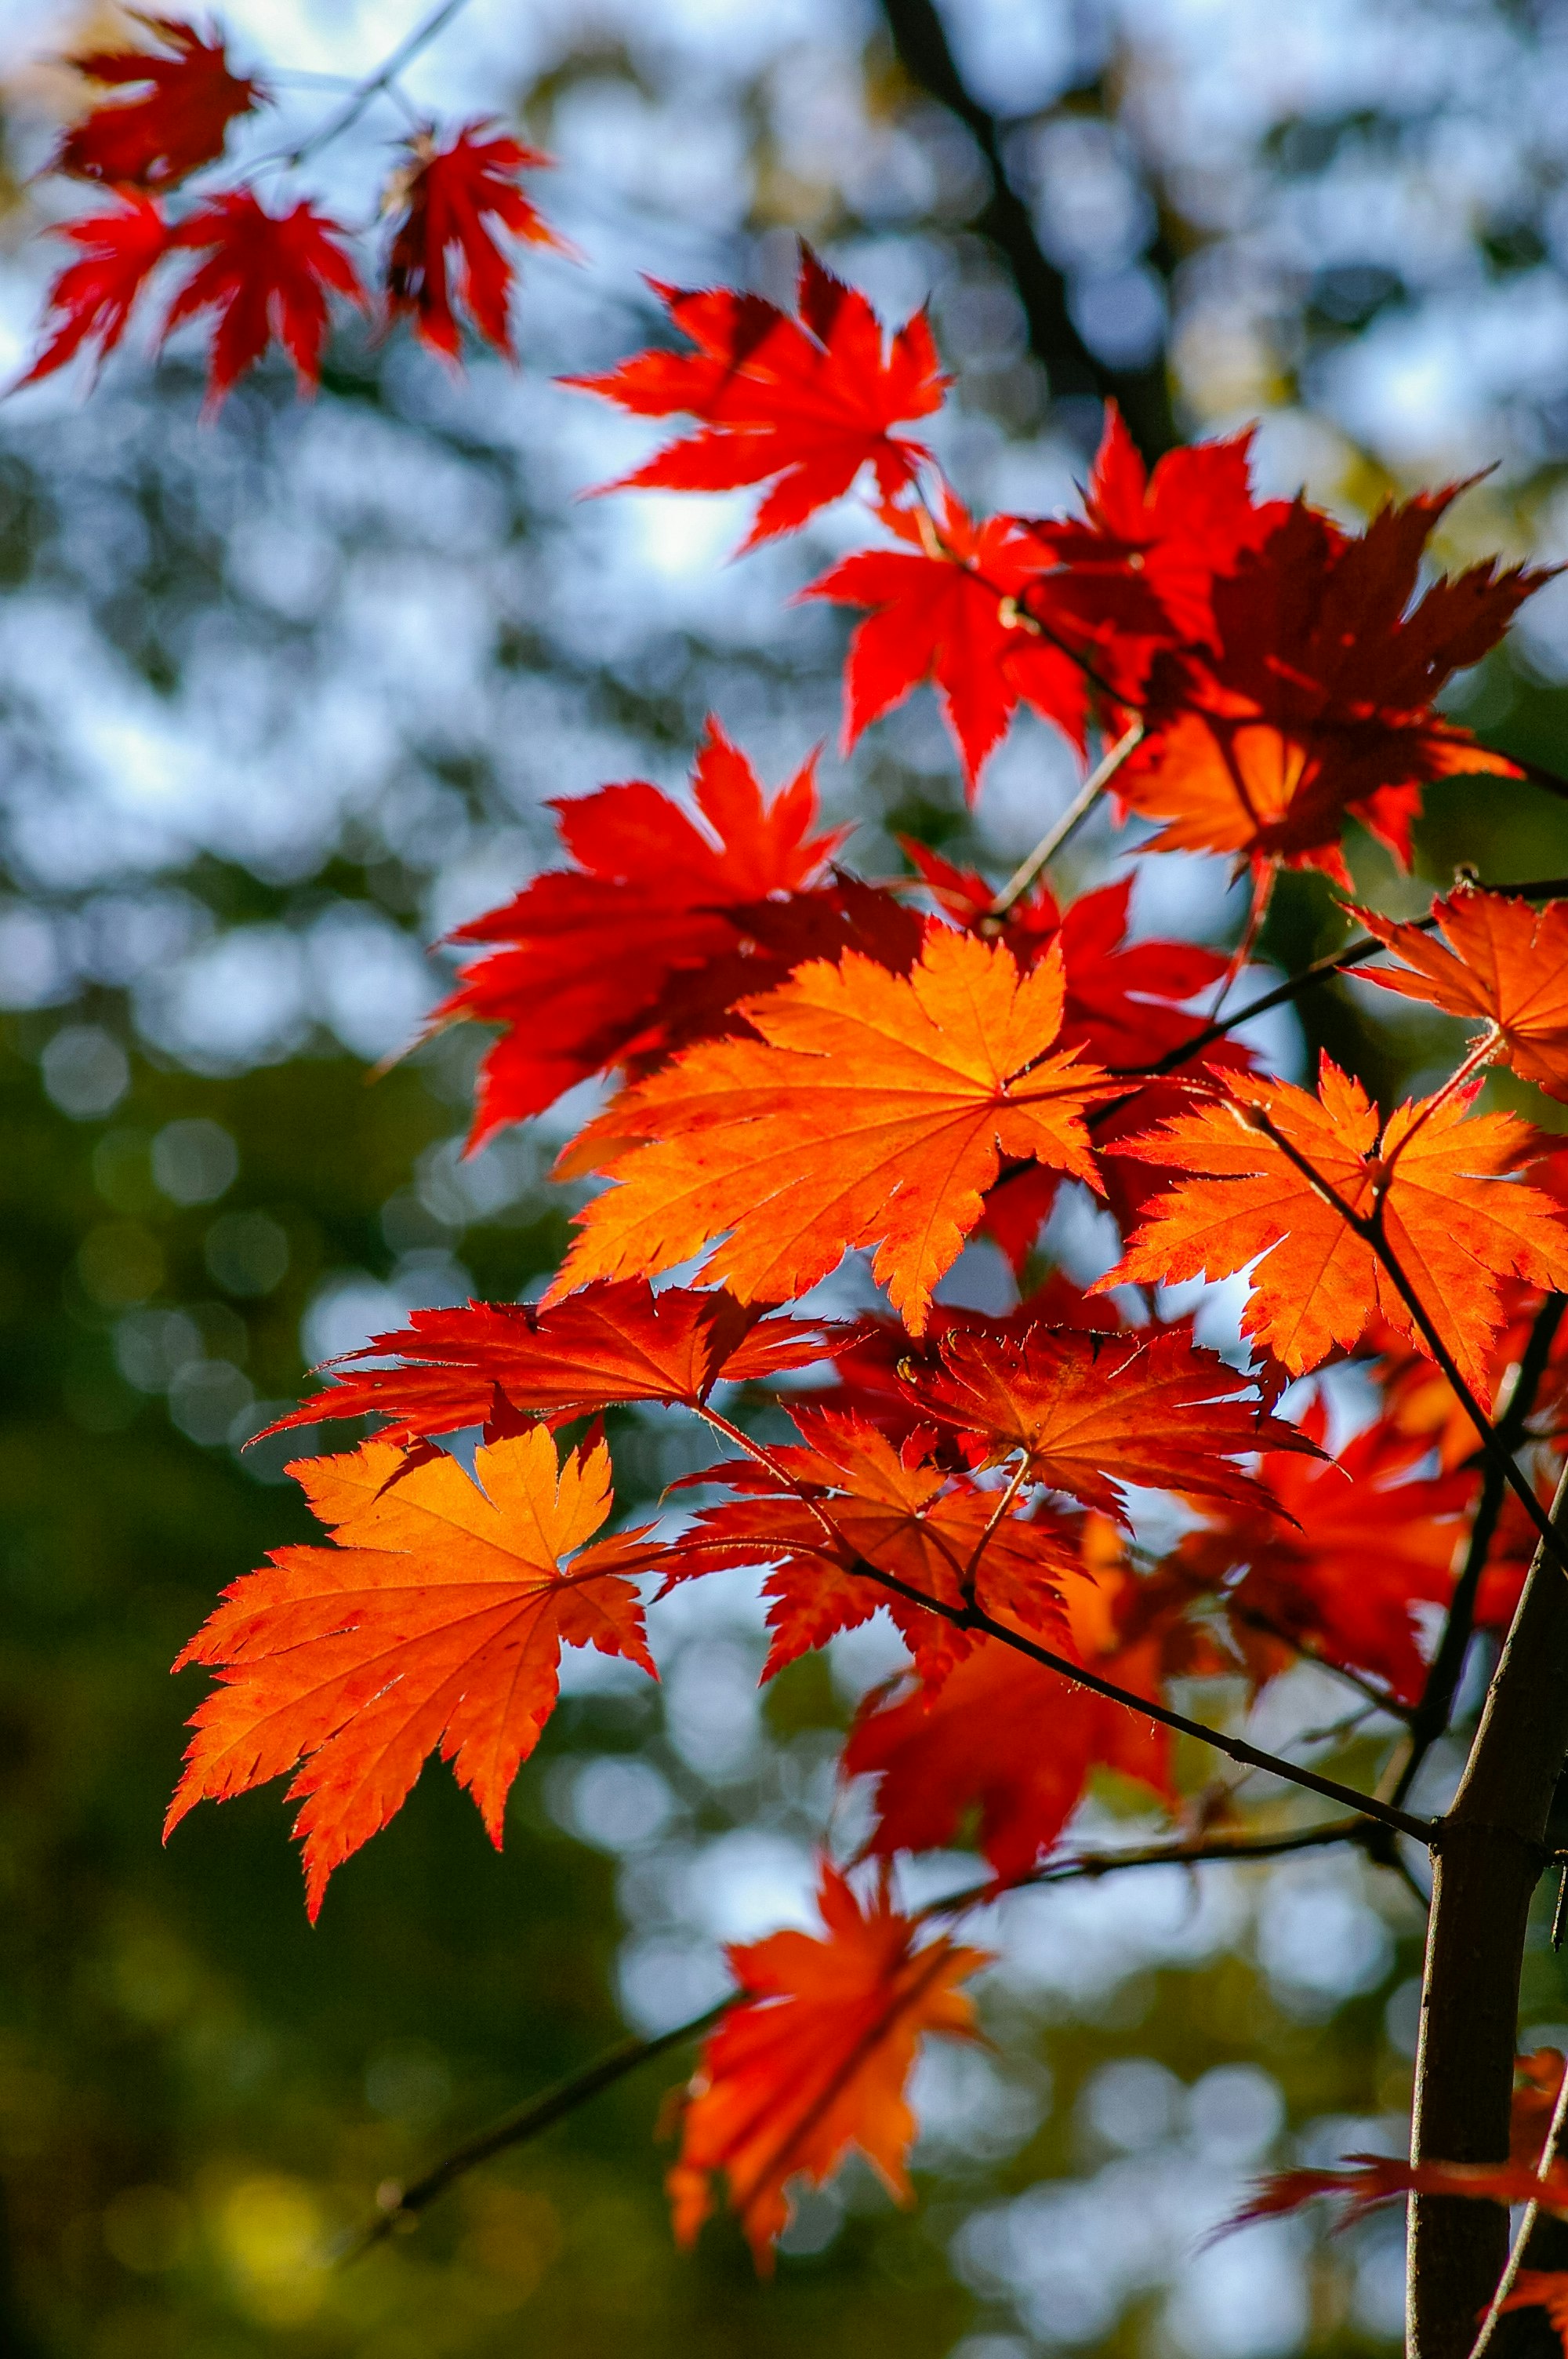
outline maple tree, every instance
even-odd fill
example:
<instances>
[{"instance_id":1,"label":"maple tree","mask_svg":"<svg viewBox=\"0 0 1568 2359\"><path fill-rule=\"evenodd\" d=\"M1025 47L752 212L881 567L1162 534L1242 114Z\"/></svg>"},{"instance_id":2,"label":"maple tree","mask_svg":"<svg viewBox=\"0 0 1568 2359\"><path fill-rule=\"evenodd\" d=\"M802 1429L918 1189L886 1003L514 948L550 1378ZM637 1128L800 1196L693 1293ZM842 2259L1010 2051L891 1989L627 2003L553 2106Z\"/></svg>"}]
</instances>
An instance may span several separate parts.
<instances>
[{"instance_id":1,"label":"maple tree","mask_svg":"<svg viewBox=\"0 0 1568 2359\"><path fill-rule=\"evenodd\" d=\"M1478 2308L1568 2315L1562 2277L1506 2257L1500 2201L1568 2215L1561 2070L1529 2063L1510 2122L1512 1988L1568 1734L1568 1547L1563 1528L1568 1180L1542 1130L1481 1096L1493 1064L1552 1097L1568 1095L1568 898L1463 881L1416 922L1350 906L1368 936L1265 995L1271 1006L1344 969L1483 1027L1436 1088L1388 1111L1325 1054L1312 1092L1239 1043L1229 992L1287 867L1346 885L1353 827L1408 864L1426 784L1523 771L1446 714L1443 689L1497 643L1543 573L1495 561L1422 581L1452 489L1386 505L1357 533L1304 501L1256 498L1246 435L1169 453L1151 473L1113 409L1076 515L974 516L908 426L937 416L947 381L925 313L887 332L865 298L803 248L794 313L745 289L654 288L686 350L652 349L569 384L644 419L695 422L604 490L759 491L748 550L862 493L868 533L803 592L857 613L846 659L845 747L921 687L935 689L971 799L1022 706L1059 730L1087 770L1080 792L1004 885L917 844L897 875L854 875L807 764L771 797L716 719L697 748L689 805L644 780L603 785L555 805L567 858L454 938L463 966L434 1021L498 1026L477 1083L472 1146L597 1081L599 1102L557 1158L578 1233L541 1299L425 1310L348 1356L280 1427L372 1417L373 1438L291 1467L330 1543L288 1547L235 1582L179 1660L214 1670L168 1820L287 1775L314 1917L331 1875L391 1819L433 1752L449 1760L499 1845L509 1792L555 1706L561 1647L592 1647L654 1673L644 1619L674 1588L750 1566L771 1637L764 1678L885 1612L908 1668L860 1708L840 1766L870 1796L860 1853L822 1862L820 1937L787 1930L729 1952L735 1985L685 2091L670 2190L681 2241L696 2237L719 2183L764 2267L801 2182L821 2185L852 2147L906 2196L910 2069L926 2035L973 2036L968 1981L987 1962L935 1927L1035 1879L1348 1843L1410 1879L1412 1844L1436 1862L1415 2150L1272 2179L1249 2220L1337 2190L1355 2207L1412 2195L1412 2347L1422 2359L1467 2354ZM319 381L336 299L367 300L351 240L309 198L187 188L267 94L193 27L156 18L144 46L76 60L111 92L64 136L56 168L107 192L113 208L70 222L31 384L88 350L113 353L154 275L186 259L162 331L211 312L209 407L279 342L306 391ZM488 120L416 131L393 184L382 310L452 361L460 321L510 358L511 238L561 248L521 185L544 157ZM1130 939L1130 876L1060 900L1050 866L1076 827L1103 806L1139 857L1217 853L1253 886L1239 946ZM1252 1743L1245 1711L1304 1661L1341 1681L1383 1752L1371 1788ZM676 1483L659 1523L614 1530L613 1412L640 1401L680 1409L728 1453ZM1459 1792L1440 1819L1410 1807L1479 1632L1492 1684ZM1120 1256L1088 1287L1048 1267L1043 1224L1074 1187L1117 1222ZM1136 1790L1158 1839L1089 1856L1067 1848L1081 1803L1105 1776ZM960 1310L939 1293L964 1250L986 1236L1032 1288L1006 1313ZM989 1872L972 1893L916 1911L901 1881L912 1855L973 1837ZM1227 1353L1204 1349L1164 1290L1245 1275L1247 1303ZM1305 1822L1198 1783L1209 1752L1341 1812ZM1373 1405L1357 1430L1336 1436L1336 1373L1351 1361ZM1177 1707L1174 1682L1204 1687L1206 1717ZM470 1476L451 1438L481 1433Z\"/></svg>"}]
</instances>

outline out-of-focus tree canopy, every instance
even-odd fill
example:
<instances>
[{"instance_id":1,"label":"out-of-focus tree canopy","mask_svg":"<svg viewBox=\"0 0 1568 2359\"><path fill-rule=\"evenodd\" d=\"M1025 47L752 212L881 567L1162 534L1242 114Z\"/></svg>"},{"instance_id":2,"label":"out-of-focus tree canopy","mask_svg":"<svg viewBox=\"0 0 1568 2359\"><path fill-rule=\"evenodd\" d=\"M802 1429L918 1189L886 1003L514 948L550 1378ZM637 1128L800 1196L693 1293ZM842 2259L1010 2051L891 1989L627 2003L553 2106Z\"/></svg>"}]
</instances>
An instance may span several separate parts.
<instances>
[{"instance_id":1,"label":"out-of-focus tree canopy","mask_svg":"<svg viewBox=\"0 0 1568 2359\"><path fill-rule=\"evenodd\" d=\"M580 2354L1186 2352L1200 2359L1384 2348L1398 2335L1400 2255L1390 2220L1322 2248L1282 2224L1195 2257L1196 2240L1253 2167L1398 2138L1413 2041L1418 1912L1352 1865L1159 1875L1018 1897L985 2004L1032 2066L953 2053L923 2071L922 2211L903 2218L865 2178L804 2207L771 2288L724 2229L690 2262L671 2251L649 2132L666 2067L654 2066L344 2274L319 2256L386 2181L621 2035L677 2023L724 1987L720 1942L803 1920L849 1706L898 1658L880 1628L756 1693L761 1631L750 1580L728 1576L665 1614L659 1696L588 1666L517 1793L501 1860L438 1772L306 1926L284 1810L269 1792L157 1839L197 1684L165 1672L221 1586L307 1526L273 1444L240 1449L318 1360L423 1304L524 1293L563 1246L546 1125L460 1159L475 1041L441 1037L366 1087L365 1070L414 1038L448 972L425 948L550 859L548 799L639 774L676 786L709 707L773 779L835 731L841 617L784 602L837 548L831 514L803 544L724 567L744 502L576 498L643 454L638 429L550 378L609 364L657 331L639 275L787 290L799 232L897 316L928 297L958 395L943 456L967 496L1026 511L1066 504L1114 393L1147 449L1260 416L1260 478L1359 516L1394 486L1495 469L1451 514L1442 554L1557 552L1568 538L1568 7L1468 0L950 0L474 1L407 77L416 103L514 121L557 158L548 204L589 264L530 255L518 312L522 375L478 354L461 379L403 342L342 338L312 408L267 371L202 429L195 349L119 356L89 402L65 379L0 408L0 2171L6 2204L0 2344L55 2359L239 2359L270 2350L415 2359L565 2347ZM1073 789L1065 748L1031 723L994 763L972 818L929 700L916 698L824 781L868 868L911 832L1006 871ZM0 354L20 375L46 280L39 166L70 91L49 55L108 15L14 0L0 23L7 138ZM1562 806L1501 781L1433 789L1419 847L1426 875L1544 875L1568 869ZM1552 590L1462 696L1466 722L1563 765L1568 601ZM222 12L240 59L315 76L365 72L416 18L406 0L328 11L239 0ZM1346 987L1270 1036L1286 1065L1324 1039L1390 1084L1419 1074L1433 1037L1420 1016ZM1143 926L1218 939L1237 917L1217 864L1173 858L1139 906ZM361 212L401 124L388 108L320 158L315 185ZM611 1436L625 1497L651 1495L686 1463L662 1417L626 1412ZM1326 888L1289 879L1261 952L1303 960L1325 935ZM269 147L317 119L332 87L281 76ZM1525 2022L1568 2020L1545 1933L1530 1961ZM1306 1729L1324 1701L1303 1676L1291 1708ZM1388 889L1383 856L1361 847L1357 880ZM960 1282L1000 1286L982 1249Z\"/></svg>"}]
</instances>

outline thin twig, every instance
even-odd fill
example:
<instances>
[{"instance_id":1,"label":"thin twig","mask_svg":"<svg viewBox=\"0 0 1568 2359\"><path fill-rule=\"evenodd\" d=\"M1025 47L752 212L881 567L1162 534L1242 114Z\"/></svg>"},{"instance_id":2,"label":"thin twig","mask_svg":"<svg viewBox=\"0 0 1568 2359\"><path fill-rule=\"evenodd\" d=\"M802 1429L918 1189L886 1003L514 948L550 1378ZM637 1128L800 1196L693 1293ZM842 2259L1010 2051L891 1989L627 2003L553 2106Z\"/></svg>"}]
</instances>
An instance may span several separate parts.
<instances>
[{"instance_id":1,"label":"thin twig","mask_svg":"<svg viewBox=\"0 0 1568 2359\"><path fill-rule=\"evenodd\" d=\"M1505 2305L1518 2277L1527 2246L1540 2216L1540 2200L1533 2200L1526 2205L1505 2267L1469 2354L1469 2359L1483 2359ZM1549 2176L1568 2113L1568 2068L1564 2070L1537 2169L1537 2175L1543 2182Z\"/></svg>"},{"instance_id":2,"label":"thin twig","mask_svg":"<svg viewBox=\"0 0 1568 2359\"><path fill-rule=\"evenodd\" d=\"M963 1631L989 1636L1078 1686L1224 1754L1228 1759L1305 1788L1356 1812L1369 1816L1430 1847L1439 1837L1435 1824L1184 1715L1155 1699L1119 1686L1083 1665L1042 1646L972 1603L957 1605L932 1596L868 1561L833 1521L829 1504L809 1491L762 1444L703 1404L697 1413L738 1445L806 1506L829 1542L826 1548L810 1549L840 1568L861 1575ZM929 1531L961 1585L967 1569L953 1558L940 1532ZM668 1543L667 1554L681 1554L682 1541ZM792 1543L795 1553L806 1553L805 1542Z\"/></svg>"},{"instance_id":3,"label":"thin twig","mask_svg":"<svg viewBox=\"0 0 1568 2359\"><path fill-rule=\"evenodd\" d=\"M441 2193L484 2161L529 2141L648 2060L702 2036L741 1998L736 1991L695 2018L653 2038L626 2040L535 2099L530 2099L457 2147L409 2187L386 2189L376 2217L347 2238L333 2257L344 2267L415 2221ZM1216 1837L1202 1843L1075 1855L1000 1884L994 1879L914 1911L914 1920L922 1923L998 1900L1012 1890L1079 1880L1098 1880L1124 1869L1169 1864L1184 1864L1263 1860L1343 1842L1365 1841L1374 1831L1359 1814L1324 1826L1261 1838Z\"/></svg>"},{"instance_id":4,"label":"thin twig","mask_svg":"<svg viewBox=\"0 0 1568 2359\"><path fill-rule=\"evenodd\" d=\"M378 2217L353 2234L339 2249L334 2258L343 2267L411 2222L455 2180L493 2156L528 2141L600 2092L652 2059L697 2038L717 2022L734 2002L729 1995L702 2014L660 2035L626 2040L538 2097L529 2100L461 2144L409 2187L388 2189Z\"/></svg>"},{"instance_id":5,"label":"thin twig","mask_svg":"<svg viewBox=\"0 0 1568 2359\"><path fill-rule=\"evenodd\" d=\"M373 102L454 18L468 0L440 0L440 4L405 38L373 73L357 84L341 108L283 159L293 169L349 129Z\"/></svg>"},{"instance_id":6,"label":"thin twig","mask_svg":"<svg viewBox=\"0 0 1568 2359\"><path fill-rule=\"evenodd\" d=\"M1104 755L1084 781L1076 796L998 893L988 914L992 919L1004 918L1098 803L1115 775L1143 738L1142 720L1136 720Z\"/></svg>"}]
</instances>

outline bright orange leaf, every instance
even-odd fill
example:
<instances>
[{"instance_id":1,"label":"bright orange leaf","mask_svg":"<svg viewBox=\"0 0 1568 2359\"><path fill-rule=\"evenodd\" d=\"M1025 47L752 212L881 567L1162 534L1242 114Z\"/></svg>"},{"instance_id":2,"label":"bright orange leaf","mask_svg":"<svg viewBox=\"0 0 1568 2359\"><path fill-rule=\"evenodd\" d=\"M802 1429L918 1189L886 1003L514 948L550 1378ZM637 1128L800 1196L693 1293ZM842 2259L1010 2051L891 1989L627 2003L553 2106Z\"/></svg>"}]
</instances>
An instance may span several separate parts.
<instances>
[{"instance_id":1,"label":"bright orange leaf","mask_svg":"<svg viewBox=\"0 0 1568 2359\"><path fill-rule=\"evenodd\" d=\"M716 492L772 482L743 547L791 531L849 490L863 466L871 465L885 499L909 484L928 454L924 446L892 432L896 422L925 416L940 407L946 385L925 313L917 313L884 344L882 329L864 297L835 277L803 244L798 281L798 320L752 292L685 290L651 281L676 326L697 347L694 353L651 349L600 375L564 380L643 417L691 416L702 421L701 431L676 442L605 490L629 488Z\"/></svg>"},{"instance_id":2,"label":"bright orange leaf","mask_svg":"<svg viewBox=\"0 0 1568 2359\"><path fill-rule=\"evenodd\" d=\"M793 1299L828 1273L848 1248L878 1245L874 1269L913 1333L924 1331L934 1288L978 1223L1002 1154L1041 1161L1099 1187L1081 1112L1114 1087L1073 1051L1051 1053L1061 1027L1065 979L1055 950L1024 979L1006 948L934 927L907 981L854 952L804 967L777 990L740 1008L759 1037L698 1044L622 1094L561 1162L563 1170L601 1168L615 1183L579 1214L580 1232L549 1299L589 1278L657 1270L709 1249L703 1268L745 1300Z\"/></svg>"},{"instance_id":3,"label":"bright orange leaf","mask_svg":"<svg viewBox=\"0 0 1568 2359\"><path fill-rule=\"evenodd\" d=\"M100 104L65 134L52 168L76 177L125 189L167 190L222 153L230 123L269 99L260 82L231 73L222 39L204 40L193 26L181 20L130 11L158 45L149 49L126 48L78 54L70 61L83 77L129 92Z\"/></svg>"},{"instance_id":4,"label":"bright orange leaf","mask_svg":"<svg viewBox=\"0 0 1568 2359\"><path fill-rule=\"evenodd\" d=\"M481 118L461 125L442 147L430 133L418 133L409 144L407 164L395 183L399 212L386 266L391 313L410 317L420 341L452 359L460 352L460 331L453 299L463 301L480 334L507 357L514 357L508 315L514 266L488 226L492 221L522 241L563 252L570 251L517 184L521 172L548 166L551 158L507 136L477 136L491 126Z\"/></svg>"},{"instance_id":5,"label":"bright orange leaf","mask_svg":"<svg viewBox=\"0 0 1568 2359\"><path fill-rule=\"evenodd\" d=\"M1178 1116L1144 1139L1119 1144L1115 1150L1197 1174L1157 1200L1117 1266L1096 1286L1225 1278L1256 1261L1242 1329L1298 1375L1357 1342L1377 1311L1416 1347L1426 1348L1400 1296L1373 1250L1267 1131L1271 1125L1319 1181L1363 1220L1379 1204L1385 1243L1473 1390L1486 1391L1489 1347L1505 1317L1501 1283L1513 1274L1547 1288L1568 1288L1568 1223L1552 1199L1511 1178L1540 1148L1530 1127L1506 1113L1470 1116L1476 1088L1400 1106L1384 1128L1364 1090L1323 1056L1318 1099L1291 1083L1231 1074L1226 1097Z\"/></svg>"},{"instance_id":6,"label":"bright orange leaf","mask_svg":"<svg viewBox=\"0 0 1568 2359\"><path fill-rule=\"evenodd\" d=\"M412 1464L384 1441L290 1468L335 1544L282 1548L265 1568L239 1579L176 1663L216 1666L221 1682L197 1711L184 1774L168 1812L166 1833L201 1799L227 1799L293 1769L310 1917L315 1918L331 1871L390 1821L437 1746L473 1797L498 1847L507 1793L555 1706L561 1646L590 1646L652 1669L633 1574L647 1562L639 1532L592 1542L611 1506L610 1456L602 1444L558 1462L551 1435L541 1427L479 1451L474 1481L449 1456Z\"/></svg>"},{"instance_id":7,"label":"bright orange leaf","mask_svg":"<svg viewBox=\"0 0 1568 2359\"><path fill-rule=\"evenodd\" d=\"M638 1399L698 1405L719 1381L761 1380L810 1364L832 1349L835 1334L853 1335L853 1326L763 1316L760 1306L742 1306L727 1294L670 1288L655 1295L644 1280L588 1286L547 1310L527 1304L471 1302L463 1308L415 1310L406 1328L377 1336L331 1367L333 1382L268 1429L271 1432L327 1419L374 1414L390 1419L377 1439L399 1444L484 1423L492 1418L497 1396L511 1411L556 1417ZM356 1366L355 1362L390 1360L395 1364Z\"/></svg>"},{"instance_id":8,"label":"bright orange leaf","mask_svg":"<svg viewBox=\"0 0 1568 2359\"><path fill-rule=\"evenodd\" d=\"M986 1954L940 1938L920 1944L918 1923L893 1909L884 1886L862 1907L846 1879L825 1864L819 1896L825 1937L788 1930L728 1952L745 1998L710 2036L685 2098L681 2155L668 2180L678 2241L689 2246L714 2205L714 2181L721 2175L760 2269L771 2268L773 2245L790 2217L790 2182L823 2185L852 2147L863 2154L898 2201L913 2200L905 2164L916 2128L904 2087L925 2036L976 2038L972 2002L957 1987L988 1962Z\"/></svg>"},{"instance_id":9,"label":"bright orange leaf","mask_svg":"<svg viewBox=\"0 0 1568 2359\"><path fill-rule=\"evenodd\" d=\"M1351 971L1383 987L1458 1016L1478 1017L1496 1029L1498 1057L1556 1098L1568 1098L1568 901L1551 902L1539 908L1506 894L1463 886L1434 904L1433 912L1450 948L1416 925L1396 923L1362 908L1354 911L1360 922L1406 963L1401 967L1364 966Z\"/></svg>"}]
</instances>

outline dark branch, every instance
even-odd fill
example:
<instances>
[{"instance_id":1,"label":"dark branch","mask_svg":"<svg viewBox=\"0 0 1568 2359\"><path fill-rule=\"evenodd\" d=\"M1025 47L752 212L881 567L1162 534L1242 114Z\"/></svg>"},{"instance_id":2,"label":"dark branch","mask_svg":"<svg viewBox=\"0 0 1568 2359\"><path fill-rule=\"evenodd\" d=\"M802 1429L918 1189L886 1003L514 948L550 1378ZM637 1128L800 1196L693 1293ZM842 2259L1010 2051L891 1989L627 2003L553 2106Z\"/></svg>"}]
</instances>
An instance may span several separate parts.
<instances>
[{"instance_id":1,"label":"dark branch","mask_svg":"<svg viewBox=\"0 0 1568 2359\"><path fill-rule=\"evenodd\" d=\"M647 2061L700 2036L725 2013L733 2001L728 1997L701 2015L656 2037L624 2041L574 2075L506 2114L452 2150L427 2174L406 2189L389 2189L379 2216L353 2234L336 2254L339 2265L346 2265L412 2221L458 2179L499 2153L525 2143Z\"/></svg>"},{"instance_id":2,"label":"dark branch","mask_svg":"<svg viewBox=\"0 0 1568 2359\"><path fill-rule=\"evenodd\" d=\"M1138 370L1116 371L1106 364L1085 342L1070 316L1065 279L1040 245L1028 206L1011 183L1003 153L1000 125L970 93L958 72L935 0L882 0L882 10L900 64L912 82L961 120L980 149L990 184L989 199L970 226L994 248L1012 277L1027 321L1030 348L1045 368L1054 394L1116 397L1145 457L1152 460L1173 446L1176 439L1162 356Z\"/></svg>"}]
</instances>

